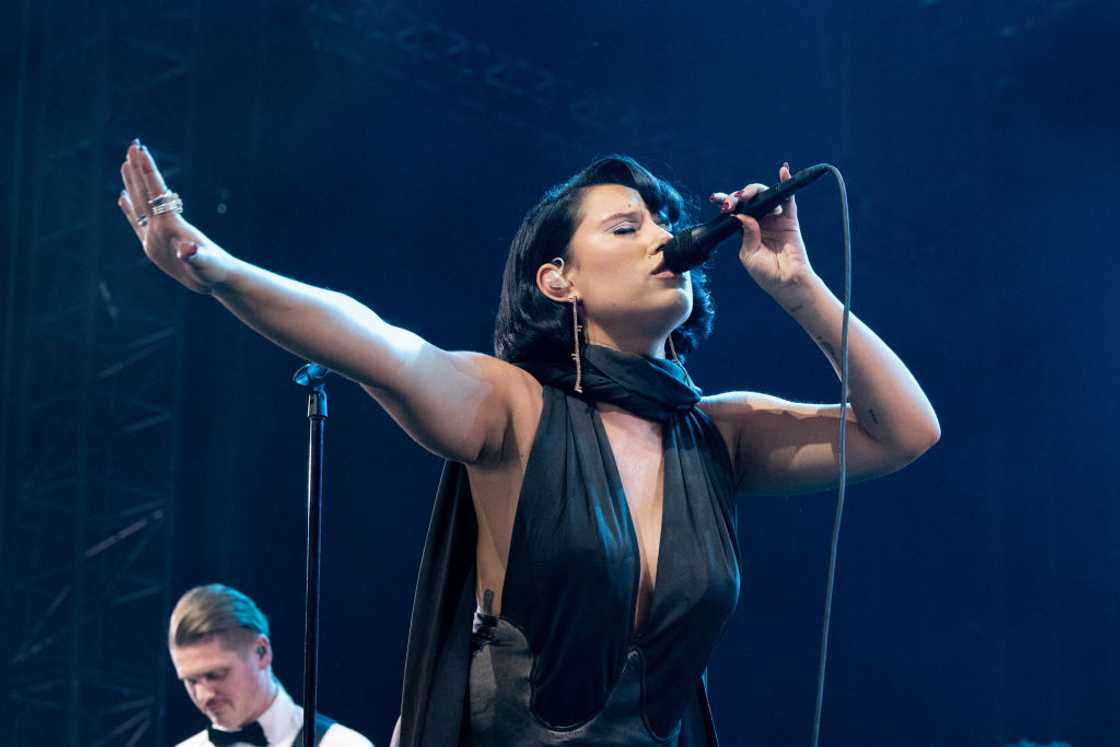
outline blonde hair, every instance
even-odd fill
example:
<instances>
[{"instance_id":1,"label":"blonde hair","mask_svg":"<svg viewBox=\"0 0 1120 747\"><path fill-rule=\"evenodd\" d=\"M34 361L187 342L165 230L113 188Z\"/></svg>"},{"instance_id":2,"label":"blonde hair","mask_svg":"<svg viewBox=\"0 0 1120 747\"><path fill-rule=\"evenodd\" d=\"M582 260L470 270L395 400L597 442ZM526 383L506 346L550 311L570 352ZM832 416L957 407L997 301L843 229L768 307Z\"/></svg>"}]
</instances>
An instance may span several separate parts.
<instances>
[{"instance_id":1,"label":"blonde hair","mask_svg":"<svg viewBox=\"0 0 1120 747\"><path fill-rule=\"evenodd\" d=\"M248 647L259 637L269 635L269 624L264 615L251 598L237 590L221 584L211 584L192 588L180 598L171 614L168 641L170 647L184 647L204 642L216 637L229 647Z\"/></svg>"}]
</instances>

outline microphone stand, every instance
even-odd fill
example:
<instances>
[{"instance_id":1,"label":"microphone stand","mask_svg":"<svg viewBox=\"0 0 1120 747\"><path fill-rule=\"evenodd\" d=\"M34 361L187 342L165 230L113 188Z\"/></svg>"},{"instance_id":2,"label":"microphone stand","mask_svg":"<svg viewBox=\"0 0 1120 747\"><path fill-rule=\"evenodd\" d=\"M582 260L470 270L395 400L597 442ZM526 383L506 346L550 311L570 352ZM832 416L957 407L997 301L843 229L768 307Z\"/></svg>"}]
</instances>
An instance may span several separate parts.
<instances>
[{"instance_id":1,"label":"microphone stand","mask_svg":"<svg viewBox=\"0 0 1120 747\"><path fill-rule=\"evenodd\" d=\"M305 615L303 719L303 745L314 745L316 736L315 725L317 710L317 683L319 580L322 489L322 463L325 422L328 414L327 399L324 382L329 370L317 363L307 363L294 374L292 381L308 389L309 449L308 475L306 578Z\"/></svg>"}]
</instances>

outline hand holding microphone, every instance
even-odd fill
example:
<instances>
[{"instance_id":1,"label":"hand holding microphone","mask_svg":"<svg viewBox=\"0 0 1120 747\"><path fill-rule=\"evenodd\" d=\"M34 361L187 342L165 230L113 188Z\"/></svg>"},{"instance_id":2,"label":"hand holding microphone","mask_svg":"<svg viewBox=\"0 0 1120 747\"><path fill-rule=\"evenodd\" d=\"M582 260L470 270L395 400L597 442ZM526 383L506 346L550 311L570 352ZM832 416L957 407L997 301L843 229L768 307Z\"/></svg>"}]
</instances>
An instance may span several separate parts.
<instances>
[{"instance_id":1,"label":"hand holding microphone","mask_svg":"<svg viewBox=\"0 0 1120 747\"><path fill-rule=\"evenodd\" d=\"M792 191L761 198L769 190L763 184L752 184L740 190L738 199L729 196L721 204L721 212L734 218L743 228L738 260L758 285L770 295L777 297L784 291L805 286L805 280L814 275L799 227L796 204ZM786 162L779 170L779 187L789 184L793 178ZM777 205L765 212L768 203L779 200ZM754 199L759 201L752 206Z\"/></svg>"},{"instance_id":2,"label":"hand holding microphone","mask_svg":"<svg viewBox=\"0 0 1120 747\"><path fill-rule=\"evenodd\" d=\"M678 233L664 248L667 267L681 273L706 261L721 242L741 230L743 237L740 250L740 261L757 283L771 295L777 296L813 273L800 233L793 193L817 179L829 170L828 164L820 164L792 174L785 163L779 171L780 184L771 188L755 183L731 195L716 194L712 196L721 202L722 216Z\"/></svg>"}]
</instances>

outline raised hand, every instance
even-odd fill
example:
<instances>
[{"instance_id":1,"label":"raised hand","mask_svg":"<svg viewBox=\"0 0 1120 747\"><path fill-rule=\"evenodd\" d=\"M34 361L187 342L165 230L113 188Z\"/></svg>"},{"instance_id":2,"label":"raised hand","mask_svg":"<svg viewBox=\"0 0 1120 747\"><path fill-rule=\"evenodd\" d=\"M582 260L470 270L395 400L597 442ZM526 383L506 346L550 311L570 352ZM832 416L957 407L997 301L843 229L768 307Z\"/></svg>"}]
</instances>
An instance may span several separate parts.
<instances>
[{"instance_id":1,"label":"raised hand","mask_svg":"<svg viewBox=\"0 0 1120 747\"><path fill-rule=\"evenodd\" d=\"M192 291L208 294L228 278L233 258L182 217L179 212L168 212L158 215L154 214L149 201L169 190L150 153L137 139L127 148L125 160L121 167L121 174L125 189L120 194L118 205L139 239L146 255L156 266Z\"/></svg>"},{"instance_id":2,"label":"raised hand","mask_svg":"<svg viewBox=\"0 0 1120 747\"><path fill-rule=\"evenodd\" d=\"M735 216L743 226L743 236L739 257L744 267L760 287L777 298L785 294L795 292L814 276L800 231L795 201L792 195L782 205L760 220L742 215ZM754 183L730 194L719 192L713 194L709 199L720 204L721 212L732 212L740 200L748 200L768 188L767 185ZM779 170L779 179L784 182L790 178L789 163L784 163Z\"/></svg>"}]
</instances>

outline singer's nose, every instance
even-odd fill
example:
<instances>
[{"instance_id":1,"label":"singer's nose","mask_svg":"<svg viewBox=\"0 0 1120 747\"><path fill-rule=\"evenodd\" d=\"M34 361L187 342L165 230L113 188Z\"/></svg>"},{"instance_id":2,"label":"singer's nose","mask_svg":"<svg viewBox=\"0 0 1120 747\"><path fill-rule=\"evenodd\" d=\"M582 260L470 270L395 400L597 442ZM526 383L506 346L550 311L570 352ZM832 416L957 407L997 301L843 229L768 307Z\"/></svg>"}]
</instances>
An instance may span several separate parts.
<instances>
[{"instance_id":1,"label":"singer's nose","mask_svg":"<svg viewBox=\"0 0 1120 747\"><path fill-rule=\"evenodd\" d=\"M655 236L652 251L650 252L651 256L664 252L666 246L673 240L674 236L668 229L657 223L658 232Z\"/></svg>"}]
</instances>

